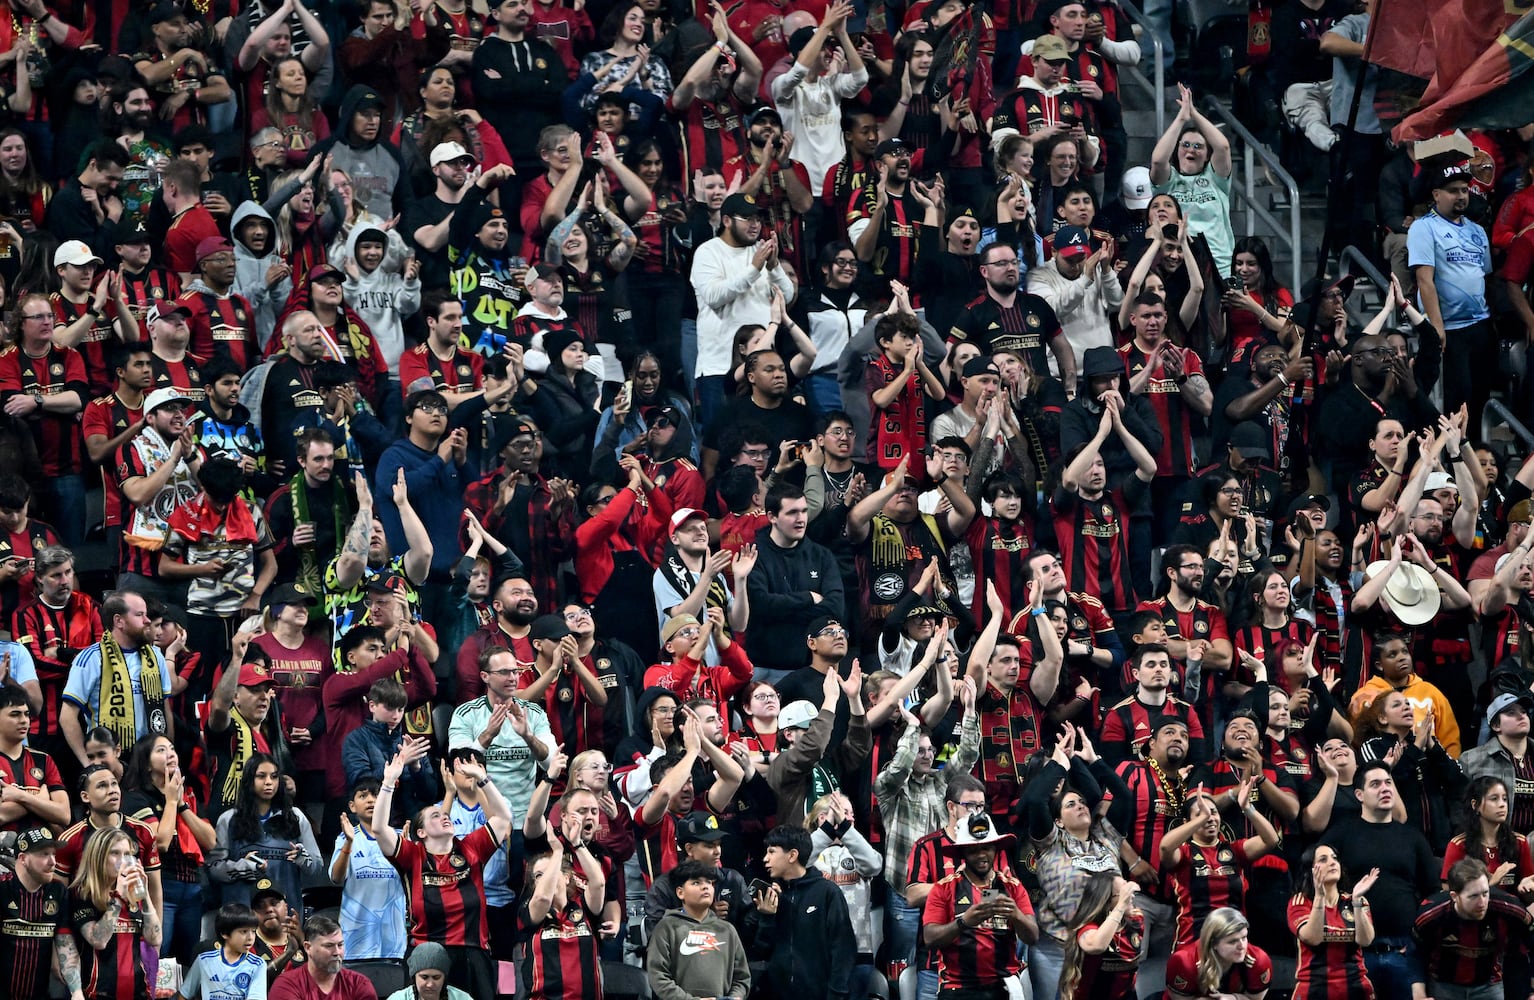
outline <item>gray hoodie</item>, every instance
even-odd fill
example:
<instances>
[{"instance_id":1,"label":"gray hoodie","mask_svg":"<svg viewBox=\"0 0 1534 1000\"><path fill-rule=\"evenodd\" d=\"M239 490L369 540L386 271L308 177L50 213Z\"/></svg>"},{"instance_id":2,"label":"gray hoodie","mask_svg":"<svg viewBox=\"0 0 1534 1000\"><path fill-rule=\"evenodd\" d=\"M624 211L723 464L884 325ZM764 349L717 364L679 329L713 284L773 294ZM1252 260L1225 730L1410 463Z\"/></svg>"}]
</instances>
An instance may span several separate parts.
<instances>
[{"instance_id":1,"label":"gray hoodie","mask_svg":"<svg viewBox=\"0 0 1534 1000\"><path fill-rule=\"evenodd\" d=\"M391 270L387 242L384 260L371 272L364 272L356 261L356 240L359 235L376 227L365 225L354 225L348 237L346 255L355 264L356 278L349 271L343 286L344 300L370 328L391 371L397 373L401 354L405 347L402 319L417 312L421 304L421 284L418 277L407 281L400 273Z\"/></svg>"},{"instance_id":2,"label":"gray hoodie","mask_svg":"<svg viewBox=\"0 0 1534 1000\"><path fill-rule=\"evenodd\" d=\"M255 201L246 200L236 208L231 223L236 263L236 273L233 291L245 297L253 310L259 346L265 350L274 332L277 318L285 307L293 289L291 276L285 277L273 287L268 285L266 275L270 265L284 261L277 249L276 229L270 214ZM240 225L251 217L263 219L271 228L269 253L257 257L240 239Z\"/></svg>"},{"instance_id":3,"label":"gray hoodie","mask_svg":"<svg viewBox=\"0 0 1534 1000\"><path fill-rule=\"evenodd\" d=\"M700 922L681 910L668 912L655 929L648 948L648 977L656 1000L696 1000L700 998L734 998L744 1000L750 992L751 976L745 949L734 928L710 910Z\"/></svg>"}]
</instances>

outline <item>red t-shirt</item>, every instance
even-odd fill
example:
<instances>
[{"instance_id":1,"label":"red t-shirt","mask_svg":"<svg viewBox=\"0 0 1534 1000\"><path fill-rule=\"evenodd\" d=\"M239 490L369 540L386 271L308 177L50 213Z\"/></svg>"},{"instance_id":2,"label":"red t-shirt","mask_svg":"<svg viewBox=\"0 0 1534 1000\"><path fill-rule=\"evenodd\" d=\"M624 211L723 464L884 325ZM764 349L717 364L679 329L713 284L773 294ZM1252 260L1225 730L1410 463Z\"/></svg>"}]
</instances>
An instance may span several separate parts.
<instances>
[{"instance_id":1,"label":"red t-shirt","mask_svg":"<svg viewBox=\"0 0 1534 1000\"><path fill-rule=\"evenodd\" d=\"M196 249L203 239L221 237L217 223L206 207L199 203L183 211L174 218L165 237L165 257L172 270L180 274L197 272Z\"/></svg>"}]
</instances>

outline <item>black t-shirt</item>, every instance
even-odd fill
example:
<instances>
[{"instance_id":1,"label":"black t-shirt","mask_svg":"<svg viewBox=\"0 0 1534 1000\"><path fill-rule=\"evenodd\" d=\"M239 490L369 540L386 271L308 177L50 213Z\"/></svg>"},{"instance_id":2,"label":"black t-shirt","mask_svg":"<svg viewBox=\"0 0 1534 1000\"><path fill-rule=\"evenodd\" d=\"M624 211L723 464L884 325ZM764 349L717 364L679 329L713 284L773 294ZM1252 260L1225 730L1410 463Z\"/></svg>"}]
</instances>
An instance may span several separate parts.
<instances>
[{"instance_id":1,"label":"black t-shirt","mask_svg":"<svg viewBox=\"0 0 1534 1000\"><path fill-rule=\"evenodd\" d=\"M403 237L415 250L421 269L420 277L423 288L446 287L451 281L446 239L439 250L429 250L416 244L415 233L420 228L439 224L453 212L457 205L444 202L434 192L412 202L401 228Z\"/></svg>"},{"instance_id":2,"label":"black t-shirt","mask_svg":"<svg viewBox=\"0 0 1534 1000\"><path fill-rule=\"evenodd\" d=\"M815 428L813 418L807 407L793 400L785 399L776 410L762 408L747 394L730 400L719 417L710 423L703 438L704 447L721 450L721 440L729 436L723 433L725 428L737 429L746 426L753 426L764 430L767 442L775 448L784 441L804 441L811 437ZM722 467L728 467L731 456L721 456ZM769 469L777 461L775 454L769 457Z\"/></svg>"},{"instance_id":3,"label":"black t-shirt","mask_svg":"<svg viewBox=\"0 0 1534 1000\"><path fill-rule=\"evenodd\" d=\"M1373 917L1377 936L1393 938L1409 937L1420 902L1439 890L1438 872L1428 843L1420 829L1404 823L1376 824L1365 822L1360 814L1335 814L1320 842L1335 849L1344 870L1341 890L1348 891L1374 867L1380 870L1379 880L1370 893Z\"/></svg>"}]
</instances>

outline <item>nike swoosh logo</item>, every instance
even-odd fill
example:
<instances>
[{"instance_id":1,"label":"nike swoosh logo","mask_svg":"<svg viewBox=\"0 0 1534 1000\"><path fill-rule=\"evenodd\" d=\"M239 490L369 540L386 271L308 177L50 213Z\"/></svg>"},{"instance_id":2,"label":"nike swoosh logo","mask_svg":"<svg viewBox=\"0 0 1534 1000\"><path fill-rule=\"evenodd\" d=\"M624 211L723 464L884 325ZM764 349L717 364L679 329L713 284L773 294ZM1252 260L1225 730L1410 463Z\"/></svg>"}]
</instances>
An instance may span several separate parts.
<instances>
[{"instance_id":1,"label":"nike swoosh logo","mask_svg":"<svg viewBox=\"0 0 1534 1000\"><path fill-rule=\"evenodd\" d=\"M703 949L697 946L684 943L678 947L681 955L688 956L699 954Z\"/></svg>"},{"instance_id":2,"label":"nike swoosh logo","mask_svg":"<svg viewBox=\"0 0 1534 1000\"><path fill-rule=\"evenodd\" d=\"M817 910L817 906L810 906L805 911L806 915L813 913Z\"/></svg>"}]
</instances>

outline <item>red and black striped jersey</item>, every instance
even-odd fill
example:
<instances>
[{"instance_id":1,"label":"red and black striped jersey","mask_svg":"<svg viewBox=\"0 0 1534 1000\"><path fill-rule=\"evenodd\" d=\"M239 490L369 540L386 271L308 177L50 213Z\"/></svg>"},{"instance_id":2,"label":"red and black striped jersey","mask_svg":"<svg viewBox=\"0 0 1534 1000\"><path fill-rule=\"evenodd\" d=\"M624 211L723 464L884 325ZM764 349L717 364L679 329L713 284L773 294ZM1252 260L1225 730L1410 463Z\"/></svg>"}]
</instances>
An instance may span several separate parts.
<instances>
[{"instance_id":1,"label":"red and black striped jersey","mask_svg":"<svg viewBox=\"0 0 1534 1000\"><path fill-rule=\"evenodd\" d=\"M403 352L399 364L399 378L403 395L407 398L421 379L429 379L432 386L439 391L467 392L483 388L484 356L455 346L453 357L445 361L437 356L426 343Z\"/></svg>"},{"instance_id":2,"label":"red and black striped jersey","mask_svg":"<svg viewBox=\"0 0 1534 1000\"><path fill-rule=\"evenodd\" d=\"M1267 664L1270 680L1290 691L1288 679L1283 676L1282 664L1274 651L1279 642L1286 640L1297 642L1302 645L1307 644L1314 630L1310 624L1298 619L1290 619L1282 628L1270 628L1256 622L1236 629L1231 639L1236 651L1244 651ZM1255 684L1256 680L1250 669L1236 656L1227 678L1249 687Z\"/></svg>"},{"instance_id":3,"label":"red and black striped jersey","mask_svg":"<svg viewBox=\"0 0 1534 1000\"><path fill-rule=\"evenodd\" d=\"M1255 944L1249 944L1246 959L1242 962L1231 966L1216 986L1214 993L1240 995L1258 995L1264 993L1272 984L1273 971L1270 956ZM1168 960L1166 967L1166 983L1171 989L1184 996L1199 996L1207 993L1199 984L1197 967L1199 958L1197 942L1175 950Z\"/></svg>"},{"instance_id":4,"label":"red and black striped jersey","mask_svg":"<svg viewBox=\"0 0 1534 1000\"><path fill-rule=\"evenodd\" d=\"M1374 1000L1375 992L1366 972L1362 949L1355 941L1355 921L1350 895L1342 892L1336 905L1324 907L1322 942L1314 946L1299 941L1299 958L1292 1000ZM1311 918L1315 901L1296 894L1288 905L1288 926L1297 935L1301 925Z\"/></svg>"},{"instance_id":5,"label":"red and black striped jersey","mask_svg":"<svg viewBox=\"0 0 1534 1000\"><path fill-rule=\"evenodd\" d=\"M1510 862L1515 866L1501 879L1492 883L1492 887L1512 892L1522 880L1534 874L1534 860L1531 856L1529 843L1523 834L1515 832L1516 848L1514 857L1503 857L1497 844L1470 847L1464 834L1458 834L1451 839L1446 847L1442 868L1441 878L1447 883L1449 872L1453 865L1468 857L1483 861L1489 873L1495 873L1504 862Z\"/></svg>"},{"instance_id":6,"label":"red and black striped jersey","mask_svg":"<svg viewBox=\"0 0 1534 1000\"><path fill-rule=\"evenodd\" d=\"M1027 761L1043 747L1045 708L1033 694L1028 679L1032 671L1033 659L1030 641L1019 638L1021 666L1016 687L1008 694L988 682L977 700L976 709L980 717L981 737L979 775L985 784L989 811L996 816L1008 816L1020 797L1024 770Z\"/></svg>"},{"instance_id":7,"label":"red and black striped jersey","mask_svg":"<svg viewBox=\"0 0 1534 1000\"><path fill-rule=\"evenodd\" d=\"M960 922L959 938L938 949L939 990L990 989L1000 986L1004 977L1016 974L1021 966L1017 953L1018 940L1008 917L996 916L973 928ZM1025 916L1034 912L1023 884L1008 871L996 870L988 886L975 885L962 871L948 876L934 885L926 900L922 919L923 925L941 925L955 921L972 907L981 904L987 892L999 891L1008 895Z\"/></svg>"},{"instance_id":8,"label":"red and black striped jersey","mask_svg":"<svg viewBox=\"0 0 1534 1000\"><path fill-rule=\"evenodd\" d=\"M178 390L194 404L202 401L206 394L200 368L207 362L203 357L187 352L180 361L173 361L163 358L157 353L150 356L154 379L153 389L173 388Z\"/></svg>"},{"instance_id":9,"label":"red and black striped jersey","mask_svg":"<svg viewBox=\"0 0 1534 1000\"><path fill-rule=\"evenodd\" d=\"M72 348L51 346L42 355L35 357L13 344L0 352L0 405L19 394L32 397L40 403L46 397L68 392L76 392L82 404L90 398L87 366L81 353ZM44 475L50 477L80 474L83 470L84 455L83 438L76 412L63 413L40 410L22 423L30 427Z\"/></svg>"},{"instance_id":10,"label":"red and black striped jersey","mask_svg":"<svg viewBox=\"0 0 1534 1000\"><path fill-rule=\"evenodd\" d=\"M32 716L30 735L61 736L59 717L63 689L74 657L81 651L99 640L103 629L98 606L92 597L80 591L73 591L63 608L53 608L38 598L22 605L12 617L12 636L32 654L43 697L42 711Z\"/></svg>"},{"instance_id":11,"label":"red and black striped jersey","mask_svg":"<svg viewBox=\"0 0 1534 1000\"><path fill-rule=\"evenodd\" d=\"M1163 717L1172 716L1184 722L1188 726L1190 747L1198 746L1204 738L1204 728L1193 707L1170 694L1163 705L1147 705L1136 695L1131 695L1110 708L1105 715L1098 740L1098 746L1110 760L1126 760L1142 757L1156 726Z\"/></svg>"},{"instance_id":12,"label":"red and black striped jersey","mask_svg":"<svg viewBox=\"0 0 1534 1000\"><path fill-rule=\"evenodd\" d=\"M1516 897L1503 890L1493 888L1486 915L1478 920L1460 916L1448 891L1440 892L1426 901L1415 922L1414 934L1418 941L1418 952L1430 982L1448 984L1461 988L1480 987L1500 983L1503 977L1503 956L1526 937L1532 918Z\"/></svg>"},{"instance_id":13,"label":"red and black striped jersey","mask_svg":"<svg viewBox=\"0 0 1534 1000\"><path fill-rule=\"evenodd\" d=\"M138 327L140 340L147 343L151 340L147 322L147 310L158 302L176 299L182 293L179 278L175 273L161 268L149 267L135 275L124 268L119 271L123 278L123 296Z\"/></svg>"},{"instance_id":14,"label":"red and black striped jersey","mask_svg":"<svg viewBox=\"0 0 1534 1000\"><path fill-rule=\"evenodd\" d=\"M1064 332L1056 313L1045 298L1018 289L1012 306L1004 307L987 293L970 302L956 317L947 337L948 341L976 344L986 356L1001 350L1015 350L1032 365L1033 371L1041 372L1048 371L1048 345Z\"/></svg>"},{"instance_id":15,"label":"red and black striped jersey","mask_svg":"<svg viewBox=\"0 0 1534 1000\"><path fill-rule=\"evenodd\" d=\"M1176 947L1182 947L1196 942L1202 929L1204 919L1215 909L1228 906L1243 911L1247 884L1245 869L1248 862L1243 841L1221 841L1206 847L1191 840L1180 848L1176 861L1165 875L1170 878L1177 906Z\"/></svg>"},{"instance_id":16,"label":"red and black striped jersey","mask_svg":"<svg viewBox=\"0 0 1534 1000\"><path fill-rule=\"evenodd\" d=\"M933 886L956 873L961 863L960 859L945 853L944 849L955 843L943 827L920 838L914 844L907 862L906 885L924 884ZM917 967L924 971L936 972L938 968L938 954L930 949L918 937ZM994 861L998 873L1011 871L1011 865L1006 851L999 851Z\"/></svg>"},{"instance_id":17,"label":"red and black striped jersey","mask_svg":"<svg viewBox=\"0 0 1534 1000\"><path fill-rule=\"evenodd\" d=\"M87 817L67 828L59 835L56 854L57 864L56 872L67 879L76 873L84 850L90 838L102 828L92 825ZM132 836L137 849L136 856L146 871L158 871L161 867L161 860L156 845L156 832L144 822L122 815L120 828Z\"/></svg>"},{"instance_id":18,"label":"red and black striped jersey","mask_svg":"<svg viewBox=\"0 0 1534 1000\"><path fill-rule=\"evenodd\" d=\"M89 401L86 405L82 417L82 443L97 434L109 440L121 434L143 418L142 404L137 408L129 408L115 392ZM104 525L108 528L122 526L124 513L123 509L124 501L112 468L112 457L110 453L100 466L104 498Z\"/></svg>"},{"instance_id":19,"label":"red and black striped jersey","mask_svg":"<svg viewBox=\"0 0 1534 1000\"><path fill-rule=\"evenodd\" d=\"M401 872L406 890L412 943L417 945L430 940L450 947L490 947L483 884L483 864L498 848L490 826L486 825L463 838L455 838L451 851L441 855L428 853L423 842L401 838L396 851L389 861Z\"/></svg>"},{"instance_id":20,"label":"red and black striped jersey","mask_svg":"<svg viewBox=\"0 0 1534 1000\"><path fill-rule=\"evenodd\" d=\"M1084 953L1080 978L1073 996L1066 1000L1120 1000L1135 995L1135 985L1144 935L1144 916L1137 911L1131 911L1123 919L1105 951L1099 954ZM1101 926L1096 923L1087 923L1078 930L1078 939Z\"/></svg>"},{"instance_id":21,"label":"red and black striped jersey","mask_svg":"<svg viewBox=\"0 0 1534 1000\"><path fill-rule=\"evenodd\" d=\"M56 933L70 934L67 889L63 882L50 879L34 891L26 889L13 871L0 872L0 976L0 993L14 1000L45 1000L49 995L49 971L51 967Z\"/></svg>"},{"instance_id":22,"label":"red and black striped jersey","mask_svg":"<svg viewBox=\"0 0 1534 1000\"><path fill-rule=\"evenodd\" d=\"M1189 477L1195 471L1195 457L1192 438L1194 414L1183 400L1178 381L1166 375L1159 362L1147 382L1144 392L1163 434L1163 444L1156 457L1158 476ZM1150 358L1131 341L1117 349L1132 381L1146 366ZM1204 376L1200 357L1191 349L1168 344L1166 349L1181 352L1183 377Z\"/></svg>"},{"instance_id":23,"label":"red and black striped jersey","mask_svg":"<svg viewBox=\"0 0 1534 1000\"><path fill-rule=\"evenodd\" d=\"M107 345L116 341L115 328L116 304L109 300L101 314L80 340L77 348L85 368L85 378L89 387L87 398L108 394L116 387L115 374L110 370L107 355ZM85 315L93 300L89 297L77 303L65 299L56 291L49 296L55 317L55 328L72 324Z\"/></svg>"},{"instance_id":24,"label":"red and black striped jersey","mask_svg":"<svg viewBox=\"0 0 1534 1000\"><path fill-rule=\"evenodd\" d=\"M232 293L222 297L211 292L193 289L182 294L178 301L192 312L187 322L191 337L188 351L203 359L228 358L243 370L248 370L261 360L262 356L256 333L254 312L245 296Z\"/></svg>"},{"instance_id":25,"label":"red and black striped jersey","mask_svg":"<svg viewBox=\"0 0 1534 1000\"><path fill-rule=\"evenodd\" d=\"M706 166L721 169L726 161L740 154L748 143L745 117L741 104L732 92L726 92L718 102L711 102L695 98L684 111L678 112L668 99L667 110L673 114L681 113L683 120L681 129L687 166L686 177L691 178L694 172Z\"/></svg>"},{"instance_id":26,"label":"red and black striped jersey","mask_svg":"<svg viewBox=\"0 0 1534 1000\"><path fill-rule=\"evenodd\" d=\"M1036 540L1032 517L1025 512L1018 520L1008 523L996 517L977 516L971 523L966 533L966 542L970 551L977 580L993 582L1003 608L1003 621L1013 620L1014 609L1026 607L1024 582L1027 578L1026 563ZM987 613L985 586L976 586L971 611L978 621L984 621Z\"/></svg>"},{"instance_id":27,"label":"red and black striped jersey","mask_svg":"<svg viewBox=\"0 0 1534 1000\"><path fill-rule=\"evenodd\" d=\"M542 922L533 925L527 901L518 910L519 929L523 938L528 942L526 986L530 1000L601 1000L603 995L598 930L592 925L601 917L586 910L583 890L574 887L563 911L557 910L552 906ZM577 875L576 886L582 882Z\"/></svg>"},{"instance_id":28,"label":"red and black striped jersey","mask_svg":"<svg viewBox=\"0 0 1534 1000\"><path fill-rule=\"evenodd\" d=\"M82 993L89 1000L108 1000L112 998L140 1000L151 995L146 984L146 972L142 958L142 913L124 909L119 912L112 934L104 947L97 949L86 943L83 931L85 925L99 921L105 915L88 899L71 890L68 900L70 930L76 940L80 963Z\"/></svg>"},{"instance_id":29,"label":"red and black striped jersey","mask_svg":"<svg viewBox=\"0 0 1534 1000\"><path fill-rule=\"evenodd\" d=\"M1125 838L1140 857L1153 866L1159 865L1160 843L1169 827L1181 816L1187 790L1174 770L1166 776L1172 787L1165 786L1146 761L1128 760L1117 765L1116 770L1127 786L1132 797L1131 805L1133 821L1129 829L1124 832ZM1148 894L1161 902L1172 902L1172 897L1167 881L1162 878Z\"/></svg>"},{"instance_id":30,"label":"red and black striped jersey","mask_svg":"<svg viewBox=\"0 0 1534 1000\"><path fill-rule=\"evenodd\" d=\"M45 797L52 792L65 790L61 776L53 760L47 753L23 747L19 756L12 758L0 752L0 786L13 784L23 788L41 788ZM21 831L36 824L30 813L24 811L18 819L7 823L0 823L0 831Z\"/></svg>"},{"instance_id":31,"label":"red and black striped jersey","mask_svg":"<svg viewBox=\"0 0 1534 1000\"><path fill-rule=\"evenodd\" d=\"M1052 500L1054 527L1069 590L1097 597L1109 611L1126 611L1134 607L1135 593L1131 577L1129 547L1130 513L1148 485L1132 474L1122 488L1105 492L1093 499L1088 499L1071 490L1057 489Z\"/></svg>"},{"instance_id":32,"label":"red and black striped jersey","mask_svg":"<svg viewBox=\"0 0 1534 1000\"><path fill-rule=\"evenodd\" d=\"M1168 638L1188 641L1201 640L1212 642L1230 639L1226 616L1217 606L1196 598L1188 612L1180 611L1172 603L1168 595L1152 600L1140 602L1137 611L1155 611L1163 622ZM1215 671L1206 670L1203 674L1198 702L1206 722L1212 722L1210 707L1214 704L1217 676ZM1123 681L1128 688L1133 682L1131 661L1125 660Z\"/></svg>"}]
</instances>

